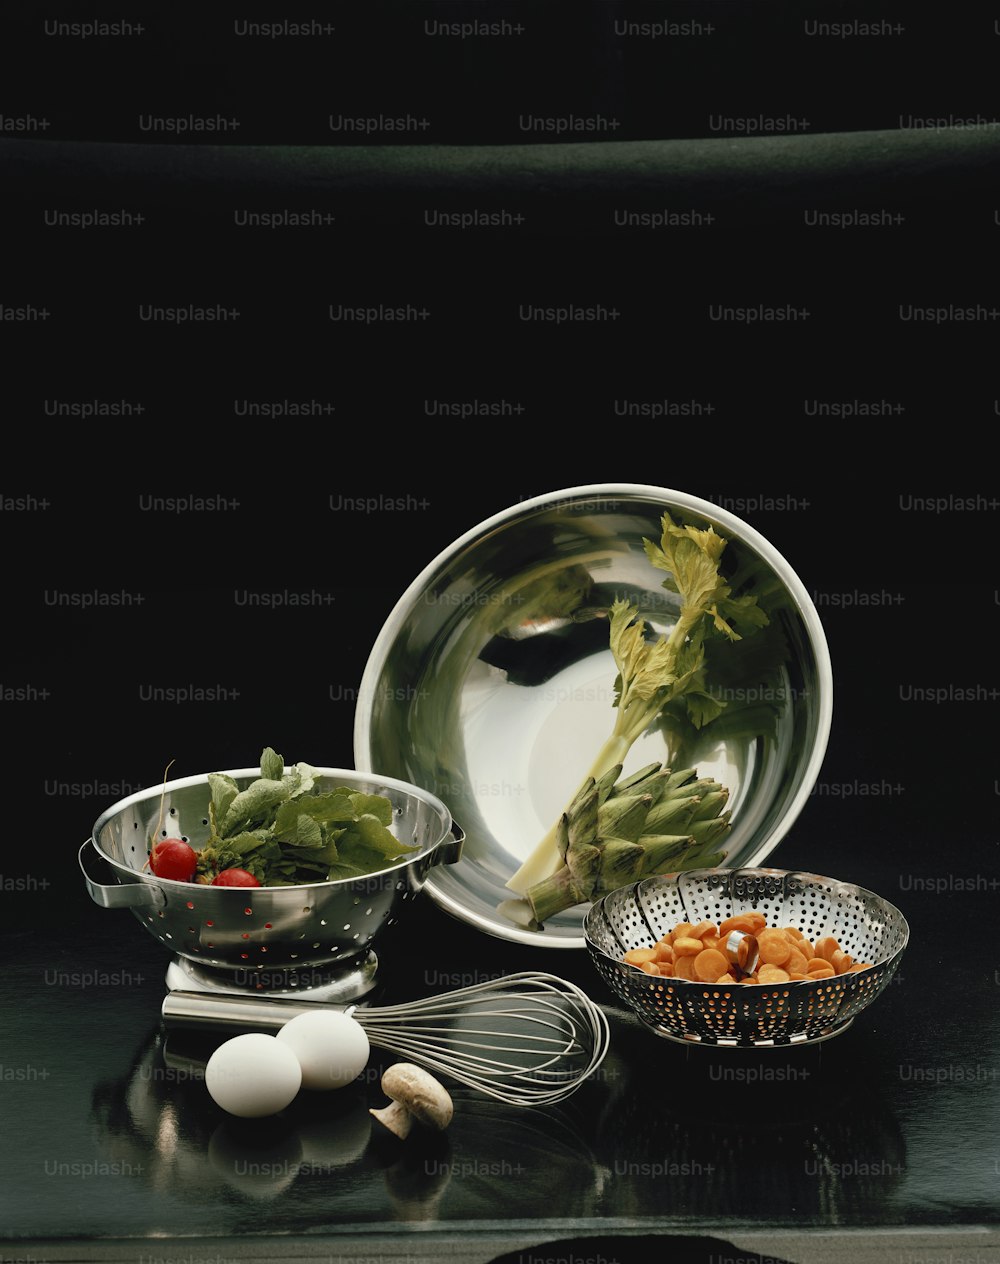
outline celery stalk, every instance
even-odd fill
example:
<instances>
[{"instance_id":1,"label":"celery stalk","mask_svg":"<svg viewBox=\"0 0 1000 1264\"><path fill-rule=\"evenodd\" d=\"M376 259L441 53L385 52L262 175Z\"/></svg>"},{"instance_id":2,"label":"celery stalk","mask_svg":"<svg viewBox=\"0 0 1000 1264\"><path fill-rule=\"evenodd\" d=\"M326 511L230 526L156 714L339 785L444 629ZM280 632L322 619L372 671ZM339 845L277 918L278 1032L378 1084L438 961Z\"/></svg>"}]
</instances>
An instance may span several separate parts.
<instances>
[{"instance_id":1,"label":"celery stalk","mask_svg":"<svg viewBox=\"0 0 1000 1264\"><path fill-rule=\"evenodd\" d=\"M638 607L617 599L610 609L610 645L618 670L615 701L616 713L613 730L596 757L577 794L592 780L597 783L614 768L623 764L633 744L654 723L665 705L684 694L702 723L718 714L724 705L708 692L704 678L704 639L713 629L733 641L741 639L728 619L735 617L759 627L768 621L753 597L734 598L718 567L726 541L713 530L677 526L664 511L660 544L645 539L646 553L653 565L669 574L663 585L681 597L679 616L669 634L652 643L646 640L646 623L638 617ZM553 878L565 863L557 843L558 824L554 824L505 885L522 896L537 883Z\"/></svg>"}]
</instances>

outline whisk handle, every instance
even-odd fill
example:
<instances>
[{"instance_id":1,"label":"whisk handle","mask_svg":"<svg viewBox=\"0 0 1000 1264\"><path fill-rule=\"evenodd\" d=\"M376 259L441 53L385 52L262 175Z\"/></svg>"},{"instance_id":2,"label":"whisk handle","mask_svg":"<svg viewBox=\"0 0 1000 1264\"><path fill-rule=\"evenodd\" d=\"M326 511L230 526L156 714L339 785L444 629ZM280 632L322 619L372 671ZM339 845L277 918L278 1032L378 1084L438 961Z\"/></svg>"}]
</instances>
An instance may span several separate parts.
<instances>
[{"instance_id":1,"label":"whisk handle","mask_svg":"<svg viewBox=\"0 0 1000 1264\"><path fill-rule=\"evenodd\" d=\"M289 999L244 997L230 994L213 994L172 989L164 998L161 1009L161 1015L166 1026L176 1029L224 1031L276 1031L297 1014L323 1009L349 1014L353 1008L318 1002L303 1002Z\"/></svg>"}]
</instances>

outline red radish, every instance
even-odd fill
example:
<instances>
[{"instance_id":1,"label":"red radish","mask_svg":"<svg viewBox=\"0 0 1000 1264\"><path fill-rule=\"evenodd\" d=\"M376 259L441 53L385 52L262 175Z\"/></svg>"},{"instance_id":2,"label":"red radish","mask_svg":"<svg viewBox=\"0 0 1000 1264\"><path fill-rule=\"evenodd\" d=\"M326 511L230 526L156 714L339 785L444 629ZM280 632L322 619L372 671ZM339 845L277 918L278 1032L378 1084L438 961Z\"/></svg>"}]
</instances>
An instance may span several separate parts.
<instances>
[{"instance_id":1,"label":"red radish","mask_svg":"<svg viewBox=\"0 0 1000 1264\"><path fill-rule=\"evenodd\" d=\"M244 869L233 867L222 871L215 877L211 885L216 886L239 887L260 887L260 882L250 873Z\"/></svg>"},{"instance_id":2,"label":"red radish","mask_svg":"<svg viewBox=\"0 0 1000 1264\"><path fill-rule=\"evenodd\" d=\"M169 838L156 842L151 851L149 860L151 870L155 876L189 883L194 877L197 864L197 854L183 839Z\"/></svg>"}]
</instances>

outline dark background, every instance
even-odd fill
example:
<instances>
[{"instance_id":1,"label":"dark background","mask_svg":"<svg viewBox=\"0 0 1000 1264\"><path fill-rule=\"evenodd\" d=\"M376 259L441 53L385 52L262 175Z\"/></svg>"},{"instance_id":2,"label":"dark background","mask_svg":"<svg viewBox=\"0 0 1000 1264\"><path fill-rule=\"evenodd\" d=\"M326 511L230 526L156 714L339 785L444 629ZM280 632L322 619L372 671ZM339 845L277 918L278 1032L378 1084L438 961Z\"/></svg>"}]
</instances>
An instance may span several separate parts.
<instances>
[{"instance_id":1,"label":"dark background","mask_svg":"<svg viewBox=\"0 0 1000 1264\"><path fill-rule=\"evenodd\" d=\"M117 1153L125 1086L152 1047L163 954L127 915L95 909L81 885L75 851L112 800L171 776L253 764L266 743L292 760L351 767L355 691L373 641L403 589L453 538L528 496L594 482L650 483L714 500L755 526L795 568L821 613L835 667L834 729L815 794L772 859L866 884L901 905L915 932L899 983L830 1048L800 1063L813 1077L798 1096L773 1085L760 1107L616 1017L614 1101L587 1099L554 1168L570 1187L581 1135L602 1160L722 1159L726 1206L689 1181L666 1211L650 1192L610 1194L599 1210L643 1223L978 1224L995 1221L996 969L986 945L997 893L996 479L994 473L997 186L993 18L841 4L427 4L316 6L286 16L331 22L335 32L297 40L236 37L234 21L284 19L280 12L144 6L133 37L46 36L45 20L121 20L121 12L14 9L0 17L0 227L3 231L0 342L8 442L0 504L6 602L0 703L9 787L0 905L11 966L4 989L7 1067L51 1067L51 1083L0 1086L14 1128L35 1147L12 1167L11 1236L176 1233L175 1202L124 1182L65 1187L33 1179L49 1157ZM221 1187L185 1187L191 1232L311 1232L388 1212L300 1182L279 1215ZM426 956L398 953L401 986L422 987L418 965L564 969L604 998L584 959L556 963L478 935L427 904L414 924ZM493 1184L455 1180L441 1209L420 1185L393 1223L497 1214ZM525 1142L511 1118L470 1110L454 1153L504 1160ZM113 968L124 960L146 972L143 990L37 988L46 965ZM885 1181L803 1181L803 1154L889 1164ZM191 1085L182 1103L164 1090L157 1119L177 1108L192 1155L203 1153L213 1121ZM428 128L343 139L327 123L336 114L428 118ZM553 1161L544 1146L508 1209L527 1222L554 1214L537 1199ZM239 119L240 129L175 136L142 131L140 115ZM359 327L328 319L335 306L409 306L428 315ZM520 21L519 36L428 36L423 21ZM557 136L522 130L521 115L617 120L619 127ZM144 305L239 311L233 319L179 325L139 318ZM233 691L222 702L143 702L145 690L190 686ZM714 117L809 121L753 138L713 126ZM603 308L601 320L524 321L522 306ZM810 21L902 25L884 35L806 35ZM248 210L323 217L307 227L240 227ZM659 39L617 33L616 21L703 24ZM244 594L316 594L305 607L248 608ZM215 510L149 510L151 496L224 500ZM133 222L84 228L48 220L110 210ZM501 226L428 225L441 212L500 216ZM798 314L786 320L713 319L717 306ZM392 1166L377 1149L351 1177L362 1185ZM661 227L617 227L616 212L660 216ZM983 948L970 965L941 927ZM674 1088L648 1113L650 1075ZM967 1140L957 1165L941 1138L953 1130ZM945 129L903 124L944 118L981 120ZM930 1067L942 1078L928 1088L903 1071ZM912 307L945 309L944 319L905 319ZM819 212L846 216L850 227L818 226ZM974 1083L948 1073L983 1067Z\"/></svg>"}]
</instances>

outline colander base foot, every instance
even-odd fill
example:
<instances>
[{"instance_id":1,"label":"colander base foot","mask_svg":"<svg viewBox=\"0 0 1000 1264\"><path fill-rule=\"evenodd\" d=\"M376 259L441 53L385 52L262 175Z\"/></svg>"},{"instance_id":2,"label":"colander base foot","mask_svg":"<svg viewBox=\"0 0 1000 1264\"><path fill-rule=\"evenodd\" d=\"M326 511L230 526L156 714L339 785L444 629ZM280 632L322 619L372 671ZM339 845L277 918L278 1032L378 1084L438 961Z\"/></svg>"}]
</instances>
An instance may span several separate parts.
<instances>
[{"instance_id":1,"label":"colander base foot","mask_svg":"<svg viewBox=\"0 0 1000 1264\"><path fill-rule=\"evenodd\" d=\"M853 1024L853 1017L832 1024L813 1035L795 1035L791 1037L755 1041L746 1039L703 1037L695 1035L680 1035L640 1016L640 1020L646 1028L659 1037L687 1047L698 1046L713 1049L767 1050L796 1048L821 1043L845 1032Z\"/></svg>"},{"instance_id":2,"label":"colander base foot","mask_svg":"<svg viewBox=\"0 0 1000 1264\"><path fill-rule=\"evenodd\" d=\"M179 956L170 962L166 974L166 986L171 991L196 991L265 997L292 997L338 1005L355 1003L368 994L377 986L378 957L371 950L345 970L341 967L339 973L312 970L302 973L269 971L264 975L224 971L210 968Z\"/></svg>"}]
</instances>

